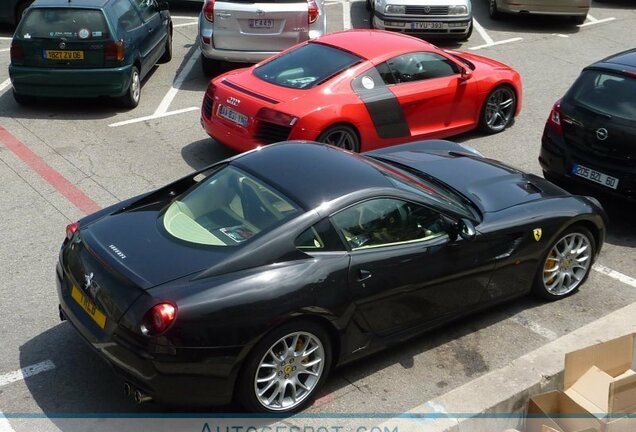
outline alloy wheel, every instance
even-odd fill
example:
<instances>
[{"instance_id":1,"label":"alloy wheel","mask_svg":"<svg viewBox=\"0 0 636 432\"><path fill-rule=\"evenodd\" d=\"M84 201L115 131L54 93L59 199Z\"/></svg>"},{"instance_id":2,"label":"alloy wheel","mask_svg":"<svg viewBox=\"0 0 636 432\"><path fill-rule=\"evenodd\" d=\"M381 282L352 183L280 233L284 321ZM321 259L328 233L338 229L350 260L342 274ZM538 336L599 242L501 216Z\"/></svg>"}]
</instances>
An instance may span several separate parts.
<instances>
[{"instance_id":1,"label":"alloy wheel","mask_svg":"<svg viewBox=\"0 0 636 432\"><path fill-rule=\"evenodd\" d=\"M489 96L486 103L485 120L487 126L491 131L496 132L502 131L504 129L508 126L514 114L515 104L515 96L513 91L507 87L501 87L494 90Z\"/></svg>"},{"instance_id":2,"label":"alloy wheel","mask_svg":"<svg viewBox=\"0 0 636 432\"><path fill-rule=\"evenodd\" d=\"M132 78L130 86L131 86L130 89L131 97L133 101L138 102L140 98L140 87L141 89L139 72L135 69L132 74Z\"/></svg>"},{"instance_id":3,"label":"alloy wheel","mask_svg":"<svg viewBox=\"0 0 636 432\"><path fill-rule=\"evenodd\" d=\"M305 399L311 395L319 382L325 367L325 350L320 339L311 333L301 331L288 334L274 343L261 359L257 367L254 379L254 389L257 400L266 409L274 411L286 411L302 404Z\"/></svg>"},{"instance_id":4,"label":"alloy wheel","mask_svg":"<svg viewBox=\"0 0 636 432\"><path fill-rule=\"evenodd\" d=\"M335 129L327 134L323 142L346 150L353 151L357 151L357 137L354 136L351 131L344 129Z\"/></svg>"},{"instance_id":5,"label":"alloy wheel","mask_svg":"<svg viewBox=\"0 0 636 432\"><path fill-rule=\"evenodd\" d=\"M555 296L563 296L568 294L577 288L585 278L591 266L593 249L589 239L586 235L578 232L574 232L566 235L556 242L548 254L543 267L543 284L546 290L551 294Z\"/></svg>"}]
</instances>

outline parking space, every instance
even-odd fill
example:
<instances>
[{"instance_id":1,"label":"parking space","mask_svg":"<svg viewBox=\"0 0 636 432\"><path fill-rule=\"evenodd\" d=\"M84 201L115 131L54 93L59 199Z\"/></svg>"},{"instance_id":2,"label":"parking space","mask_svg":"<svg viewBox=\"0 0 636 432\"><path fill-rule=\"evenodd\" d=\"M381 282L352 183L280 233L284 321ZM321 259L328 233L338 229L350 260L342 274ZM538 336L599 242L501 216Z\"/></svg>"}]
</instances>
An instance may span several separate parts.
<instances>
[{"instance_id":1,"label":"parking space","mask_svg":"<svg viewBox=\"0 0 636 432\"><path fill-rule=\"evenodd\" d=\"M65 225L89 211L159 186L233 153L210 139L199 125L199 107L209 78L202 74L197 45L196 8L173 8L174 25L173 61L157 67L143 85L141 104L134 110L124 110L107 100L39 100L34 106L22 107L13 100L8 76L10 29L0 27L0 208L3 220L0 238L0 301L3 312L0 316L0 431L22 431L20 420L3 418L1 413L144 413L168 410L155 404L136 406L123 396L121 384L67 323L59 323L54 282L54 268ZM612 220L602 256L582 291L557 303L543 303L527 297L478 314L336 371L327 383L326 388L309 413L406 412L488 372L499 369L516 358L636 301L636 239L632 208L605 200ZM563 19L540 17L507 17L499 21L489 20L486 0L474 0L475 30L469 41L461 43L434 42L451 49L468 50L503 61L520 71L524 83L524 106L520 116L509 130L491 137L473 133L455 137L489 156L538 175L542 174L537 161L542 130L550 108L587 64L634 45L633 29L636 25L636 9L627 1L594 3L587 22L580 26ZM363 1L327 1L328 31L369 27L369 14Z\"/></svg>"}]
</instances>

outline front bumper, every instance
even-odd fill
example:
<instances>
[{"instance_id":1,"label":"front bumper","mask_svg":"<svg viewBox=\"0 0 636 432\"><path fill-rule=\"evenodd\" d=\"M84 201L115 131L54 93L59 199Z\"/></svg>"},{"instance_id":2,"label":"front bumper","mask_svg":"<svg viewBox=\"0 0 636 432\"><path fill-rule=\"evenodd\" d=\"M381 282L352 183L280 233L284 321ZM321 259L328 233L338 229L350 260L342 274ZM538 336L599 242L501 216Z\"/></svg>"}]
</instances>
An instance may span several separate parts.
<instances>
[{"instance_id":1,"label":"front bumper","mask_svg":"<svg viewBox=\"0 0 636 432\"><path fill-rule=\"evenodd\" d=\"M70 284L59 261L55 272L61 317L67 320L100 356L127 382L159 402L171 404L192 406L201 405L223 405L231 402L238 369L238 358L243 347L213 348L182 348L164 349L162 353L150 352L134 343L134 339L126 335L127 331L118 327L111 333L98 327L70 295Z\"/></svg>"},{"instance_id":2,"label":"front bumper","mask_svg":"<svg viewBox=\"0 0 636 432\"><path fill-rule=\"evenodd\" d=\"M15 92L21 95L50 97L75 98L108 96L117 97L124 95L130 86L132 64L115 68L71 69L47 68L9 65L9 75Z\"/></svg>"},{"instance_id":3,"label":"front bumper","mask_svg":"<svg viewBox=\"0 0 636 432\"><path fill-rule=\"evenodd\" d=\"M562 137L555 132L550 126L546 125L542 138L542 144L540 152L539 161L543 171L552 178L566 182L577 187L576 193L585 195L588 191L594 191L603 195L612 196L636 202L636 166L629 167L625 164L615 164L593 155L573 148L565 143ZM590 180L573 175L572 167L575 163L619 179L616 190Z\"/></svg>"},{"instance_id":4,"label":"front bumper","mask_svg":"<svg viewBox=\"0 0 636 432\"><path fill-rule=\"evenodd\" d=\"M375 11L373 15L373 28L383 30L393 31L411 34L418 34L445 37L465 37L471 32L472 20L471 16L448 17L430 17L408 16L410 17L385 15L380 12ZM433 26L441 28L422 28Z\"/></svg>"}]
</instances>

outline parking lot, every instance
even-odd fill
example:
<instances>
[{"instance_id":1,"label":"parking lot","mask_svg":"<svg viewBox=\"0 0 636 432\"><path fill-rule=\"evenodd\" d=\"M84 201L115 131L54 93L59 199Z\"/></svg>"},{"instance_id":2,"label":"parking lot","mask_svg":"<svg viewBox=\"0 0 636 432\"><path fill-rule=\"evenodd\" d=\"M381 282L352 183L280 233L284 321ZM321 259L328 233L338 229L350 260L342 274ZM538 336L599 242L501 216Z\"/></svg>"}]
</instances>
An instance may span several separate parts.
<instances>
[{"instance_id":1,"label":"parking lot","mask_svg":"<svg viewBox=\"0 0 636 432\"><path fill-rule=\"evenodd\" d=\"M123 395L122 383L67 323L58 322L54 269L65 226L87 213L161 185L232 154L207 136L199 124L199 110L208 79L201 71L196 40L197 7L173 7L174 57L170 63L157 66L143 86L141 102L136 109L127 111L106 100L42 100L30 107L19 106L12 97L8 71L11 28L0 26L0 207L2 211L0 262L0 432L25 430L9 414L80 414L157 412L169 409L155 404L136 405ZM309 413L402 413L416 408L491 371L495 371L521 356L636 301L636 239L634 206L603 201L612 217L607 240L597 265L580 292L557 303L546 303L530 298L519 299L463 320L335 371ZM594 2L587 22L579 26L563 19L540 17L509 17L500 21L489 20L486 0L474 0L475 31L466 43L434 42L440 46L479 53L507 63L522 73L525 105L512 128L491 137L473 133L453 138L476 148L487 156L540 175L538 160L541 132L550 109L584 67L592 62L636 45L636 10L629 0ZM369 27L369 16L363 1L327 0L328 31ZM214 410L231 411L237 407L221 407Z\"/></svg>"}]
</instances>

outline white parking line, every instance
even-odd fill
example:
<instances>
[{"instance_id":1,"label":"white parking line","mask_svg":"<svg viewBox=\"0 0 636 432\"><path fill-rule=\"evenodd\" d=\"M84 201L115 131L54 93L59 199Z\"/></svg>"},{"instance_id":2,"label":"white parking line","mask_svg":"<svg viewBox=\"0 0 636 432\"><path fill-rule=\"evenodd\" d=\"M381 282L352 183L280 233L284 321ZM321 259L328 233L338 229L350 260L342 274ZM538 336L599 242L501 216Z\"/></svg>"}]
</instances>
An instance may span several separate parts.
<instances>
[{"instance_id":1,"label":"white parking line","mask_svg":"<svg viewBox=\"0 0 636 432\"><path fill-rule=\"evenodd\" d=\"M10 51L10 48L6 48L4 49L0 49L0 52L6 52Z\"/></svg>"},{"instance_id":2,"label":"white parking line","mask_svg":"<svg viewBox=\"0 0 636 432\"><path fill-rule=\"evenodd\" d=\"M0 432L15 432L15 431L12 427L9 422L1 411L0 412Z\"/></svg>"},{"instance_id":3,"label":"white parking line","mask_svg":"<svg viewBox=\"0 0 636 432\"><path fill-rule=\"evenodd\" d=\"M477 50L481 49L509 43L519 41L524 39L520 37L516 37L518 38L514 38L498 41L491 44L486 44L468 48L471 50Z\"/></svg>"},{"instance_id":4,"label":"white parking line","mask_svg":"<svg viewBox=\"0 0 636 432\"><path fill-rule=\"evenodd\" d=\"M599 20L597 19L590 14L588 12L587 19L592 22L596 22Z\"/></svg>"},{"instance_id":5,"label":"white parking line","mask_svg":"<svg viewBox=\"0 0 636 432\"><path fill-rule=\"evenodd\" d=\"M190 58L179 74L174 81L172 86L168 92L164 97L160 104L154 113L154 115L160 115L166 113L171 103L174 99L178 91L182 85L185 79L189 74L197 61L199 56L200 50L197 48L192 54Z\"/></svg>"},{"instance_id":6,"label":"white parking line","mask_svg":"<svg viewBox=\"0 0 636 432\"><path fill-rule=\"evenodd\" d=\"M486 42L486 46L490 46L495 44L494 40L489 36L485 30L479 23L477 20L473 19L473 25L484 41Z\"/></svg>"},{"instance_id":7,"label":"white parking line","mask_svg":"<svg viewBox=\"0 0 636 432\"><path fill-rule=\"evenodd\" d=\"M510 320L514 322L551 341L556 339L559 337L558 334L534 321L530 320L522 313L520 313L512 317Z\"/></svg>"},{"instance_id":8,"label":"white parking line","mask_svg":"<svg viewBox=\"0 0 636 432\"><path fill-rule=\"evenodd\" d=\"M39 374L56 368L55 364L51 360L47 360L42 362L22 368L18 370L1 375L0 376L0 387Z\"/></svg>"},{"instance_id":9,"label":"white parking line","mask_svg":"<svg viewBox=\"0 0 636 432\"><path fill-rule=\"evenodd\" d=\"M346 1L342 2L343 15L342 19L343 23L343 30L347 30L352 28L351 17L351 6L350 2Z\"/></svg>"},{"instance_id":10,"label":"white parking line","mask_svg":"<svg viewBox=\"0 0 636 432\"><path fill-rule=\"evenodd\" d=\"M597 24L608 22L612 21L616 19L615 17L611 17L607 18L598 20L590 21L580 25L577 26L579 27L584 27ZM589 14L588 17L589 19Z\"/></svg>"},{"instance_id":11,"label":"white parking line","mask_svg":"<svg viewBox=\"0 0 636 432\"><path fill-rule=\"evenodd\" d=\"M198 23L198 21L193 21L193 22L178 24L173 25L173 28L185 27L188 26L197 25Z\"/></svg>"},{"instance_id":12,"label":"white parking line","mask_svg":"<svg viewBox=\"0 0 636 432\"><path fill-rule=\"evenodd\" d=\"M7 78L6 80L1 83L0 84L0 93L1 93L11 85L11 83L10 78Z\"/></svg>"},{"instance_id":13,"label":"white parking line","mask_svg":"<svg viewBox=\"0 0 636 432\"><path fill-rule=\"evenodd\" d=\"M602 274L606 275L615 279L632 287L636 288L636 279L626 275L599 264L595 264L593 267L594 270Z\"/></svg>"},{"instance_id":14,"label":"white parking line","mask_svg":"<svg viewBox=\"0 0 636 432\"><path fill-rule=\"evenodd\" d=\"M197 19L197 17L195 16L177 16L171 15L171 18L174 19Z\"/></svg>"},{"instance_id":15,"label":"white parking line","mask_svg":"<svg viewBox=\"0 0 636 432\"><path fill-rule=\"evenodd\" d=\"M0 40L11 40L14 38L10 37L0 37Z\"/></svg>"},{"instance_id":16,"label":"white parking line","mask_svg":"<svg viewBox=\"0 0 636 432\"><path fill-rule=\"evenodd\" d=\"M111 124L109 124L109 127L117 127L141 122L160 118L175 115L200 109L200 107L189 107L183 109L167 112L159 114L155 114L148 116L127 120Z\"/></svg>"}]
</instances>

